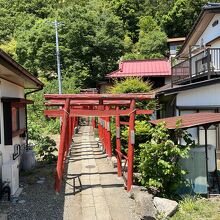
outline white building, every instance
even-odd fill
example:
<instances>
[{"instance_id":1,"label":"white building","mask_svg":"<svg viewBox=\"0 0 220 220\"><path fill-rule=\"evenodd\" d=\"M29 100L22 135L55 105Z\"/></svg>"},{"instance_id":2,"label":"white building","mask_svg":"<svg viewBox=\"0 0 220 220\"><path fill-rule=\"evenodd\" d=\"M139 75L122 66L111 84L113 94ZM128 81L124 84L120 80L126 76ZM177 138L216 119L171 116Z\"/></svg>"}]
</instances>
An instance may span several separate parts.
<instances>
[{"instance_id":1,"label":"white building","mask_svg":"<svg viewBox=\"0 0 220 220\"><path fill-rule=\"evenodd\" d=\"M210 3L203 7L201 12L198 18L180 50L177 55L177 65L173 66L172 71L172 76L173 84L186 84L191 82L195 82L213 78L220 74L220 3L212 4Z\"/></svg>"},{"instance_id":2,"label":"white building","mask_svg":"<svg viewBox=\"0 0 220 220\"><path fill-rule=\"evenodd\" d=\"M6 182L10 185L12 195L18 190L19 186L19 168L20 162L21 152L25 145L26 129L26 113L25 109L25 105L33 102L25 99L25 89L30 89L28 93L33 92L43 89L43 83L33 76L26 70L17 63L9 56L0 49L0 100L1 98L0 107L0 182Z\"/></svg>"},{"instance_id":3,"label":"white building","mask_svg":"<svg viewBox=\"0 0 220 220\"><path fill-rule=\"evenodd\" d=\"M157 114L160 118L180 115L198 112L220 112L220 34L220 3L209 3L203 7L201 12L197 20L193 26L183 45L179 51L176 58L178 64L172 67L172 84L170 88L162 88L157 93L161 104L162 110ZM219 126L211 126L208 131L208 143L214 145L217 149L218 158L220 158L220 130ZM194 128L190 130L194 138L198 144L203 145L205 140L203 128Z\"/></svg>"}]
</instances>

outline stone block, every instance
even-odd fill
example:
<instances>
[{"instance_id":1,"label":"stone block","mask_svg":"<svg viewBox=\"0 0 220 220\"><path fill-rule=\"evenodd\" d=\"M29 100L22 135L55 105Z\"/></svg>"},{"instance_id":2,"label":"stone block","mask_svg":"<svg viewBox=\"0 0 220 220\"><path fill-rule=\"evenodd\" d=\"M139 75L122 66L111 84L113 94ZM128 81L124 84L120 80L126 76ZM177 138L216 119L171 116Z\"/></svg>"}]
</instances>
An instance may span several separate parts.
<instances>
[{"instance_id":1,"label":"stone block","mask_svg":"<svg viewBox=\"0 0 220 220\"><path fill-rule=\"evenodd\" d=\"M165 217L169 216L170 217L175 214L175 211L176 213L178 207L178 203L176 201L163 198L158 197L154 197L153 202L155 206L158 211L159 212L163 214L164 214Z\"/></svg>"}]
</instances>

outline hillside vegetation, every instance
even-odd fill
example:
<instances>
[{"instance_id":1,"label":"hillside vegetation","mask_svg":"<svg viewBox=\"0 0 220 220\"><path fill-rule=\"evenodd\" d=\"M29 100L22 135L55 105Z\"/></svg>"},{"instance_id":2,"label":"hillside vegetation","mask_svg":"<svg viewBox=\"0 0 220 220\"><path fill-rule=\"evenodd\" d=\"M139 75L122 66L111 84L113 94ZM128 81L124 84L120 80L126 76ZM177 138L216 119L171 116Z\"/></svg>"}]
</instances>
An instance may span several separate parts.
<instances>
[{"instance_id":1,"label":"hillside vegetation","mask_svg":"<svg viewBox=\"0 0 220 220\"><path fill-rule=\"evenodd\" d=\"M53 22L56 18L60 22L59 29L59 34L62 70L63 77L74 78L76 87L94 87L99 80L103 80L105 74L116 69L119 59L126 59L161 58L167 55L166 41L168 37L181 37L186 36L204 4L209 1L203 0L155 0L77 0L15 0L11 1L5 0L0 0L0 47L10 54L14 58L36 76L45 78L50 81L56 77L55 40L55 34Z\"/></svg>"}]
</instances>

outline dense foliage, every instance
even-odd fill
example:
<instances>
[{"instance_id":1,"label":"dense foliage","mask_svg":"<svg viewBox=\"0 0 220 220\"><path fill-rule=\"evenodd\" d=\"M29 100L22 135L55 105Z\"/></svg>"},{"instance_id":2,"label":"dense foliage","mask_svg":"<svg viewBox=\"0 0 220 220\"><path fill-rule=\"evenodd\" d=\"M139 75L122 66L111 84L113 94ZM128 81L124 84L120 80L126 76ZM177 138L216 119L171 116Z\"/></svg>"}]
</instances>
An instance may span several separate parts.
<instances>
[{"instance_id":1,"label":"dense foliage","mask_svg":"<svg viewBox=\"0 0 220 220\"><path fill-rule=\"evenodd\" d=\"M49 93L54 94L58 92L58 84L57 80L53 80L49 82L45 79L41 78L45 85L44 89L38 92L28 95L28 98L34 100L34 104L32 105L28 105L28 126L29 130L33 133L37 133L45 135L52 134L50 133L55 134L59 132L60 124L59 119L48 119L44 117L43 111L45 108L44 103L44 99L43 95ZM74 78L67 78L69 79L64 78L63 83L63 90L64 90L68 93L79 93L79 89L75 82Z\"/></svg>"},{"instance_id":2,"label":"dense foliage","mask_svg":"<svg viewBox=\"0 0 220 220\"><path fill-rule=\"evenodd\" d=\"M36 132L32 130L29 132L29 147L32 146L36 154L38 160L48 163L52 163L56 161L57 159L57 154L56 156L57 148L56 143L53 139L48 136L43 136Z\"/></svg>"},{"instance_id":3,"label":"dense foliage","mask_svg":"<svg viewBox=\"0 0 220 220\"><path fill-rule=\"evenodd\" d=\"M151 89L151 85L149 82L145 82L141 79L143 78L135 77L127 77L127 78L121 81L116 81L114 82L114 86L110 88L109 93L115 94L131 93L145 93L150 91Z\"/></svg>"},{"instance_id":4,"label":"dense foliage","mask_svg":"<svg viewBox=\"0 0 220 220\"><path fill-rule=\"evenodd\" d=\"M28 136L30 145L34 145L34 149L37 155L38 159L42 160L49 163L54 161L56 158L56 144L54 140L48 137L52 134L58 134L60 131L60 119L48 119L44 116L43 111L45 108L44 103L44 99L43 95L49 93L57 93L58 89L58 83L56 79L52 80L49 82L45 79L41 78L45 85L44 90L28 95L28 99L34 100L34 105L28 105ZM79 93L79 87L77 86L75 78L72 77L67 79L66 76L63 80L63 90L69 93Z\"/></svg>"},{"instance_id":5,"label":"dense foliage","mask_svg":"<svg viewBox=\"0 0 220 220\"><path fill-rule=\"evenodd\" d=\"M25 0L0 0L0 47L10 54L21 64L37 76L45 77L49 80L56 78L55 43L55 32L53 23L56 18L60 23L58 29L60 42L59 43L61 53L62 75L68 77L73 77L77 80L77 84L83 87L91 86L95 86L96 82L104 79L104 75L115 69L120 59L130 59L161 58L167 55L166 43L167 37L181 37L186 36L195 20L200 12L202 6L209 1L203 0L194 1L190 0L164 0L160 1L144 0L91 0L87 1L83 0L76 1L64 0L66 1L50 0L35 0L31 1Z\"/></svg>"},{"instance_id":6,"label":"dense foliage","mask_svg":"<svg viewBox=\"0 0 220 220\"><path fill-rule=\"evenodd\" d=\"M134 165L135 171L137 171L137 167L139 163L140 148L139 145L141 143L145 143L148 139L149 141L149 132L150 126L148 122L150 116L146 115L141 115L143 116L136 116L135 127L135 137L134 158ZM150 91L151 89L151 84L148 82L144 82L143 79L139 78L131 77L121 81L116 81L114 85L109 91L111 93L145 93ZM121 126L121 139L122 151L126 153L127 153L128 141L128 126ZM156 107L156 103L155 101L145 102L141 101L143 102L137 102L136 104L137 108L144 109L155 109ZM112 119L112 124L111 128L112 138L113 147L115 147L116 140L115 131L116 130L115 125L114 119ZM129 117L121 117L122 122L123 121L127 121Z\"/></svg>"},{"instance_id":7,"label":"dense foliage","mask_svg":"<svg viewBox=\"0 0 220 220\"><path fill-rule=\"evenodd\" d=\"M180 159L186 158L190 155L188 153L190 148L195 146L195 142L190 139L190 135L185 131L178 129L172 132L172 137L167 128L165 128L165 124L161 123L154 127L151 127L148 131L151 138L143 144L140 144L140 159L139 170L141 174L140 180L142 185L155 190L164 196L170 196L175 194L180 186L186 184L184 177L186 171L182 169L179 163ZM177 144L177 140L181 138L185 141L184 145Z\"/></svg>"},{"instance_id":8,"label":"dense foliage","mask_svg":"<svg viewBox=\"0 0 220 220\"><path fill-rule=\"evenodd\" d=\"M135 135L134 158L134 171L140 173L140 182L149 189L153 189L158 193L164 196L170 196L175 193L177 189L181 184L185 184L184 177L186 171L181 168L178 162L182 158L188 157L188 152L190 148L195 146L194 141L191 141L190 136L187 132L178 128L181 124L181 121L177 122L177 128L175 131L170 134L163 124L160 124L154 128L148 121L150 116L136 116L135 125ZM149 82L145 82L140 78L127 78L121 81L116 81L114 85L109 92L114 93L132 93L149 92L151 89ZM121 126L121 144L123 153L127 153L128 141L128 126ZM148 102L138 102L137 107L144 109L151 109L156 110L156 101L150 101ZM115 135L115 123L113 119L111 128L112 134L112 143L115 148ZM180 138L184 140L185 144L180 146L177 142ZM127 117L121 118L121 120L126 121Z\"/></svg>"}]
</instances>

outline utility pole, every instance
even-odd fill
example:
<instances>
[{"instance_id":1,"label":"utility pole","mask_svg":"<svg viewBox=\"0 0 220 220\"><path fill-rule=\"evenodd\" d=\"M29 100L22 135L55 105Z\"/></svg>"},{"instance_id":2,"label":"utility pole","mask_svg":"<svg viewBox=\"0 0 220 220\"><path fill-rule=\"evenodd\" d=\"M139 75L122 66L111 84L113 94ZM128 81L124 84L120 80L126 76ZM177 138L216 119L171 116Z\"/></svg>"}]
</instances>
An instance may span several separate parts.
<instances>
[{"instance_id":1,"label":"utility pole","mask_svg":"<svg viewBox=\"0 0 220 220\"><path fill-rule=\"evenodd\" d=\"M62 94L62 86L61 71L60 58L59 47L59 43L58 30L58 26L59 24L56 19L54 23L55 28L56 38L56 50L57 66L58 82L59 94Z\"/></svg>"}]
</instances>

